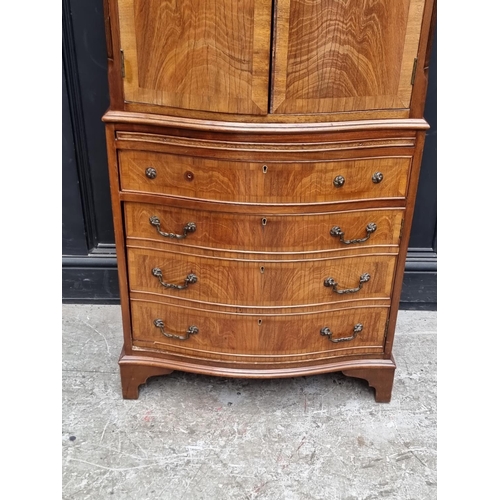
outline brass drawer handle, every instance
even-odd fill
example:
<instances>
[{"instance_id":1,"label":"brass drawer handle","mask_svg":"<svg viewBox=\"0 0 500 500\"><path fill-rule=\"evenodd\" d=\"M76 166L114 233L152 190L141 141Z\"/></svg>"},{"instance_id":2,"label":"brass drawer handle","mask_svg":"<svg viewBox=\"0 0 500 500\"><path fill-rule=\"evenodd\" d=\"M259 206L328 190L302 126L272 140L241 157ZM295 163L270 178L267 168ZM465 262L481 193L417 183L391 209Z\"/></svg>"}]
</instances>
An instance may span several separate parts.
<instances>
[{"instance_id":1,"label":"brass drawer handle","mask_svg":"<svg viewBox=\"0 0 500 500\"><path fill-rule=\"evenodd\" d=\"M197 276L194 274L188 274L184 281L184 285L177 285L164 282L163 279L162 272L160 268L152 268L152 275L158 278L160 284L166 288L172 288L181 290L182 289L186 289L189 285L197 282Z\"/></svg>"},{"instance_id":2,"label":"brass drawer handle","mask_svg":"<svg viewBox=\"0 0 500 500\"><path fill-rule=\"evenodd\" d=\"M340 241L345 244L361 243L366 241L370 238L371 234L375 232L377 228L376 223L372 222L366 226L366 231L367 235L365 238L348 240L344 240L344 233L339 226L334 226L330 231L331 236L335 237L338 236L340 237Z\"/></svg>"},{"instance_id":3,"label":"brass drawer handle","mask_svg":"<svg viewBox=\"0 0 500 500\"><path fill-rule=\"evenodd\" d=\"M361 290L363 284L369 281L371 277L368 273L365 273L360 276L359 282L359 286L357 288L338 290L338 284L333 278L329 277L324 280L324 287L332 287L334 292L338 294L342 294L355 293Z\"/></svg>"},{"instance_id":4,"label":"brass drawer handle","mask_svg":"<svg viewBox=\"0 0 500 500\"><path fill-rule=\"evenodd\" d=\"M156 228L158 233L162 236L170 238L182 239L186 238L187 234L196 231L196 224L193 222L188 222L183 229L184 231L182 235L177 234L173 233L166 233L161 231L160 226L160 219L156 216L151 216L149 220L151 224Z\"/></svg>"},{"instance_id":5,"label":"brass drawer handle","mask_svg":"<svg viewBox=\"0 0 500 500\"><path fill-rule=\"evenodd\" d=\"M197 327L193 325L188 327L186 331L184 336L180 335L177 335L163 331L165 326L163 320L159 319L154 319L154 326L160 329L161 332L165 337L178 339L179 340L185 340L189 339L190 335L197 334L199 331Z\"/></svg>"},{"instance_id":6,"label":"brass drawer handle","mask_svg":"<svg viewBox=\"0 0 500 500\"><path fill-rule=\"evenodd\" d=\"M327 336L330 341L334 343L344 342L345 341L349 341L355 339L359 333L363 330L363 326L360 322L354 326L353 331L353 335L349 337L337 338L332 338L333 332L327 327L322 328L320 331L320 335L325 336Z\"/></svg>"}]
</instances>

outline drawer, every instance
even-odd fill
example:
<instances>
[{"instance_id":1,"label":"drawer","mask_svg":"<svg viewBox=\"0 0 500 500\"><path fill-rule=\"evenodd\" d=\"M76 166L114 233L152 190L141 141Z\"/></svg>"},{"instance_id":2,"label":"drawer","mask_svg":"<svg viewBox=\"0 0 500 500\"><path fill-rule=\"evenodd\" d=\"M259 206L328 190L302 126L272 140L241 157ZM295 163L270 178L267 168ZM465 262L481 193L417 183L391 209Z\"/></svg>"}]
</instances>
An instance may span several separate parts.
<instances>
[{"instance_id":1,"label":"drawer","mask_svg":"<svg viewBox=\"0 0 500 500\"><path fill-rule=\"evenodd\" d=\"M181 352L196 357L206 358L215 357L220 360L240 358L240 362L271 361L293 362L306 356L310 358L319 357L383 352L388 308L360 308L307 314L303 313L284 315L258 315L214 312L131 300L133 344L138 347L146 347L172 352Z\"/></svg>"},{"instance_id":2,"label":"drawer","mask_svg":"<svg viewBox=\"0 0 500 500\"><path fill-rule=\"evenodd\" d=\"M348 251L354 249L379 246L398 247L404 210L398 209L361 210L322 214L277 214L262 212L253 214L217 212L126 202L124 206L126 234L129 241L137 239L161 241L171 246L181 247L205 248L246 252L297 252ZM186 237L181 239L161 235L160 233L185 235L183 228L190 222L195 223L195 231L186 233ZM155 217L156 225L151 224L150 217Z\"/></svg>"},{"instance_id":3,"label":"drawer","mask_svg":"<svg viewBox=\"0 0 500 500\"><path fill-rule=\"evenodd\" d=\"M287 307L307 304L312 305L367 299L389 299L395 270L396 257L376 254L365 256L325 259L267 261L231 259L180 254L167 251L157 251L128 247L129 285L131 292L144 292L196 302L253 307Z\"/></svg>"},{"instance_id":4,"label":"drawer","mask_svg":"<svg viewBox=\"0 0 500 500\"><path fill-rule=\"evenodd\" d=\"M226 202L277 204L309 204L397 198L404 199L406 192L411 157L381 157L361 159L322 161L281 162L276 159L264 162L227 160L185 156L144 151L125 150L119 152L120 183L122 191L128 191L167 195L192 199Z\"/></svg>"}]
</instances>

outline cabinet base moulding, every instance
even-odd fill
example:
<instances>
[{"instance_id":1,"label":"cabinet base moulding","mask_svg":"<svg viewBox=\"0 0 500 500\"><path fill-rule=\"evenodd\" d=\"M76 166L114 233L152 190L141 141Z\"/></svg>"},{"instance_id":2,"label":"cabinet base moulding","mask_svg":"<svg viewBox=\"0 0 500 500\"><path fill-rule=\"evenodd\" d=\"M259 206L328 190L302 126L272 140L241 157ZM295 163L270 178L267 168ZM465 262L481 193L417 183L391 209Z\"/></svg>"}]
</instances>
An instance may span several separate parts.
<instances>
[{"instance_id":1,"label":"cabinet base moulding","mask_svg":"<svg viewBox=\"0 0 500 500\"><path fill-rule=\"evenodd\" d=\"M345 376L363 379L367 381L370 387L375 388L375 402L390 403L396 365L392 356L388 359L352 360L312 366L306 366L290 368L275 368L271 369L255 368L239 368L219 367L173 360L161 360L155 357L129 355L122 353L119 361L123 394L124 399L138 399L139 391L139 386L145 384L148 378L157 376L168 375L175 371L180 371L204 375L237 378L267 379L296 377L338 372L342 372Z\"/></svg>"}]
</instances>

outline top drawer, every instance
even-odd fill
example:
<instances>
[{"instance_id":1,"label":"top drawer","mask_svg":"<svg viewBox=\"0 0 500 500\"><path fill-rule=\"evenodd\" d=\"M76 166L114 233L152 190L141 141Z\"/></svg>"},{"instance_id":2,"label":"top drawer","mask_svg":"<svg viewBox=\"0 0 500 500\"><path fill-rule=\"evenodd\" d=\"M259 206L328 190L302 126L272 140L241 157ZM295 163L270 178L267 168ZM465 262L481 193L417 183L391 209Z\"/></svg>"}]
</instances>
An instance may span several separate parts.
<instances>
[{"instance_id":1,"label":"top drawer","mask_svg":"<svg viewBox=\"0 0 500 500\"><path fill-rule=\"evenodd\" d=\"M397 198L405 199L411 158L406 156L324 161L273 161L260 162L248 160L226 160L143 151L125 150L119 152L119 162L121 190L173 196L193 199L229 202L273 204L309 204Z\"/></svg>"}]
</instances>

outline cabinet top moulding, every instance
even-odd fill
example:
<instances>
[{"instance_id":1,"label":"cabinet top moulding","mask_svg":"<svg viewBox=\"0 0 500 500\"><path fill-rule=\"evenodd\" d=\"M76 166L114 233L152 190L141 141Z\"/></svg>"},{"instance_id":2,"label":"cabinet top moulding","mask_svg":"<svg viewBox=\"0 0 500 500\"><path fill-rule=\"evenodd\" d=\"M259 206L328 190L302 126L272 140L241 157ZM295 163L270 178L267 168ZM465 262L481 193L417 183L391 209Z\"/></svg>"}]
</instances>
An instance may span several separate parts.
<instances>
[{"instance_id":1,"label":"cabinet top moulding","mask_svg":"<svg viewBox=\"0 0 500 500\"><path fill-rule=\"evenodd\" d=\"M334 122L322 121L307 123L299 122L282 123L264 122L242 122L207 120L173 116L110 110L103 116L103 121L107 123L118 123L134 125L143 125L195 130L202 132L232 133L265 134L327 133L334 131L339 132L373 131L388 130L426 130L430 127L424 118L407 119L339 121Z\"/></svg>"},{"instance_id":2,"label":"cabinet top moulding","mask_svg":"<svg viewBox=\"0 0 500 500\"><path fill-rule=\"evenodd\" d=\"M128 112L135 121L143 115L167 115L194 121L284 124L289 123L324 123L409 119L422 119L427 85L427 69L436 8L434 0L374 0L370 2L331 0L327 2L312 2L304 0L192 0L188 3L169 0L103 0L106 23L110 108L104 119L111 122L125 121ZM155 125L164 125L160 118L156 118Z\"/></svg>"}]
</instances>

